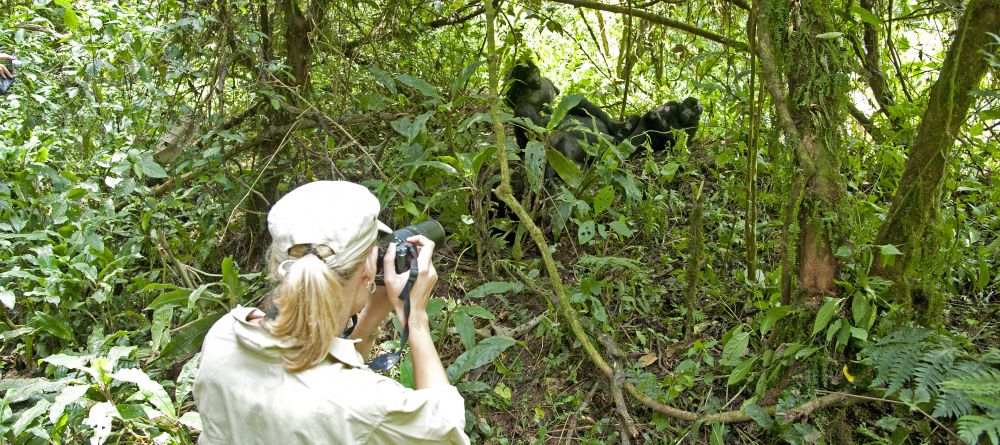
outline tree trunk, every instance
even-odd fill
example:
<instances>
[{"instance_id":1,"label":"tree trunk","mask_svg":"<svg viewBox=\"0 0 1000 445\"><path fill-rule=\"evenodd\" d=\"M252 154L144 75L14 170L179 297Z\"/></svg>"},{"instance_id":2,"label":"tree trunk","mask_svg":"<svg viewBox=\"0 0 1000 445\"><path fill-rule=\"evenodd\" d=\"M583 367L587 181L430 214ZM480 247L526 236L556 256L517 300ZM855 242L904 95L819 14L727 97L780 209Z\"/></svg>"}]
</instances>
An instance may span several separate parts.
<instances>
[{"instance_id":1,"label":"tree trunk","mask_svg":"<svg viewBox=\"0 0 1000 445\"><path fill-rule=\"evenodd\" d=\"M792 15L790 2L762 0L759 7L758 19L761 32L757 33L762 79L772 97L779 123L785 134L787 144L794 150L796 170L788 173L803 177L802 198L796 209L797 234L798 291L790 303L818 308L823 296L835 293L838 267L831 240L835 232L838 204L842 196L840 174L837 158L832 147L841 140L837 123L842 121L846 93L845 78L833 68L841 65L839 50L831 41L814 38L832 27L825 22L832 16L824 1L808 0L796 5L798 11Z\"/></svg>"},{"instance_id":2,"label":"tree trunk","mask_svg":"<svg viewBox=\"0 0 1000 445\"><path fill-rule=\"evenodd\" d=\"M309 3L307 12L303 11L298 0L277 0L276 7L282 14L284 29L284 55L286 64L291 68L291 74L280 79L289 89L297 91L298 95L307 99L311 96L310 69L311 58L313 51L312 40L314 30L323 24L327 8L327 0L315 0ZM263 173L259 184L253 184L258 193L251 193L248 216L248 228L252 236L248 255L252 258L259 257L259 253L267 244L266 214L276 198L280 175ZM266 143L258 145L257 160L258 168L264 168L268 165L277 165L277 162L267 162L277 155L282 143L287 143L285 135L280 133ZM270 115L268 124L270 128L281 128L293 123L296 117L283 108ZM266 32L264 54L269 53L272 41L269 15L265 4L261 4L260 19L261 32ZM285 100L303 109L307 108L298 102L293 94L285 94Z\"/></svg>"},{"instance_id":3,"label":"tree trunk","mask_svg":"<svg viewBox=\"0 0 1000 445\"><path fill-rule=\"evenodd\" d=\"M1000 0L972 0L968 5L949 48L938 78L931 88L928 104L908 154L908 158L886 221L880 229L876 244L895 244L903 254L892 259L890 264L877 261L875 273L895 281L893 292L896 300L908 314L917 316L932 323L938 323L944 307L941 298L913 288L922 276L914 269L935 254L941 244L939 239L925 239L936 220L946 172L957 134L966 120L973 98L969 93L978 86L987 69L987 63L981 51L989 43L994 41L987 33L1000 31Z\"/></svg>"}]
</instances>

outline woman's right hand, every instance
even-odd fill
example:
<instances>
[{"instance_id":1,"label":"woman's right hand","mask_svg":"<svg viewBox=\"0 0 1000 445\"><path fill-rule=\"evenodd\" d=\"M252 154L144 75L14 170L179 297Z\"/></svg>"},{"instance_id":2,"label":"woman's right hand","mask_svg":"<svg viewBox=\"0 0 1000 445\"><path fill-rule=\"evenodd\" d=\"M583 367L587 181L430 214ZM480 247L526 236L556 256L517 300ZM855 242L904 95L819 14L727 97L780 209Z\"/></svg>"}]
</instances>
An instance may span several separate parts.
<instances>
[{"instance_id":1,"label":"woman's right hand","mask_svg":"<svg viewBox=\"0 0 1000 445\"><path fill-rule=\"evenodd\" d=\"M406 241L416 246L418 273L413 286L410 291L410 320L414 319L416 314L422 320L426 320L426 306L437 279L437 274L431 259L435 245L433 241L422 235L408 237ZM395 256L387 253L384 257L383 269L384 273L383 277L388 297L392 302L397 313L397 317L402 320L403 316L403 302L399 296L409 277L409 270L397 274L389 272L395 270ZM386 252L395 252L395 243L390 243Z\"/></svg>"},{"instance_id":2,"label":"woman's right hand","mask_svg":"<svg viewBox=\"0 0 1000 445\"><path fill-rule=\"evenodd\" d=\"M5 64L0 63L0 78L8 79L12 79L14 77L12 73L8 70ZM0 62L4 62L13 60L17 60L14 56L2 53L0 53Z\"/></svg>"}]
</instances>

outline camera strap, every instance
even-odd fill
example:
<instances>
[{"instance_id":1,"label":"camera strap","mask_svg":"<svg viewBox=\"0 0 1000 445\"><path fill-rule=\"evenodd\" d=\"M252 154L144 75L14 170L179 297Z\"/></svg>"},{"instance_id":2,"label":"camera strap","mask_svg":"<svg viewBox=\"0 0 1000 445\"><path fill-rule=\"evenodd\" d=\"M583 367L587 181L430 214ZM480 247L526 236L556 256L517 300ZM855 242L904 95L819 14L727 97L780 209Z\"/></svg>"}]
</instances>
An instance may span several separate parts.
<instances>
[{"instance_id":1,"label":"camera strap","mask_svg":"<svg viewBox=\"0 0 1000 445\"><path fill-rule=\"evenodd\" d=\"M406 345L408 338L408 320L410 313L410 292L416 279L419 269L417 263L417 253L415 247L411 244L407 243L407 247L410 255L410 268L407 281L398 297L404 302L404 320L399 320L402 327L402 334L399 347L394 351L384 353L377 356L368 363L369 368L378 372L385 372L391 369L399 363L402 355L402 348Z\"/></svg>"}]
</instances>

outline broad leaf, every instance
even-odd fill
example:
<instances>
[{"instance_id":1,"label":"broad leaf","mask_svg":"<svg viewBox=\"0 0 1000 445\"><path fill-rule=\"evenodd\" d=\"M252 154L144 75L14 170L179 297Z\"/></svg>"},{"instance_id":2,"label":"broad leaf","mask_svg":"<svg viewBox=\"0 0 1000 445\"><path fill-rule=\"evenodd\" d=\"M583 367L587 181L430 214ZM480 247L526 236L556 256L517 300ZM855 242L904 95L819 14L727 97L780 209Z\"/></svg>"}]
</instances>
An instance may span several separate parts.
<instances>
[{"instance_id":1,"label":"broad leaf","mask_svg":"<svg viewBox=\"0 0 1000 445\"><path fill-rule=\"evenodd\" d=\"M515 339L503 336L496 336L485 339L471 349L462 354L448 367L447 372L449 379L452 383L456 382L469 371L484 365L497 358L500 354L511 346L517 343Z\"/></svg>"},{"instance_id":2,"label":"broad leaf","mask_svg":"<svg viewBox=\"0 0 1000 445\"><path fill-rule=\"evenodd\" d=\"M837 306L841 300L839 299L831 299L826 301L819 311L817 315L811 335L815 335L824 329L828 325L835 313Z\"/></svg>"},{"instance_id":3,"label":"broad leaf","mask_svg":"<svg viewBox=\"0 0 1000 445\"><path fill-rule=\"evenodd\" d=\"M578 165L569 159L559 151L551 148L547 148L546 155L549 165L553 168L563 181L573 188L579 187L583 179L583 174Z\"/></svg>"}]
</instances>

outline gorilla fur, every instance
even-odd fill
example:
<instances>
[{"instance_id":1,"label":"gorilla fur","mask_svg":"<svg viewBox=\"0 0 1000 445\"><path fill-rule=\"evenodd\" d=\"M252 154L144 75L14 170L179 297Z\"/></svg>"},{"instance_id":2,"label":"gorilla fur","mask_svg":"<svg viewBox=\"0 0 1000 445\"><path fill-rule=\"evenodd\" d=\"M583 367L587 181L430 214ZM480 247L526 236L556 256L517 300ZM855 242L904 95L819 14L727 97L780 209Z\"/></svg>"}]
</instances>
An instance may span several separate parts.
<instances>
[{"instance_id":1,"label":"gorilla fur","mask_svg":"<svg viewBox=\"0 0 1000 445\"><path fill-rule=\"evenodd\" d=\"M691 141L697 130L703 108L696 98L689 97L680 102L670 101L641 115L629 116L624 122L614 120L602 109L585 98L566 114L549 141L549 146L559 151L572 161L582 164L586 161L586 155L581 143L597 144L600 137L607 136L615 145L627 139L635 146L648 142L653 151L661 151L674 145L676 139L673 130L684 130ZM551 111L551 104L560 91L548 78L543 77L534 61L528 60L511 68L505 99L516 117L528 119L536 126L545 128L548 124ZM529 128L515 123L514 131L518 146L524 150L529 140Z\"/></svg>"},{"instance_id":2,"label":"gorilla fur","mask_svg":"<svg viewBox=\"0 0 1000 445\"><path fill-rule=\"evenodd\" d=\"M628 139L633 146L639 146L648 141L653 151L661 151L674 145L676 141L674 130L682 130L687 133L689 142L693 139L698 128L703 107L696 98L689 97L680 102L670 101L659 107L648 111L640 117L636 115L628 117L615 136L615 143Z\"/></svg>"}]
</instances>

